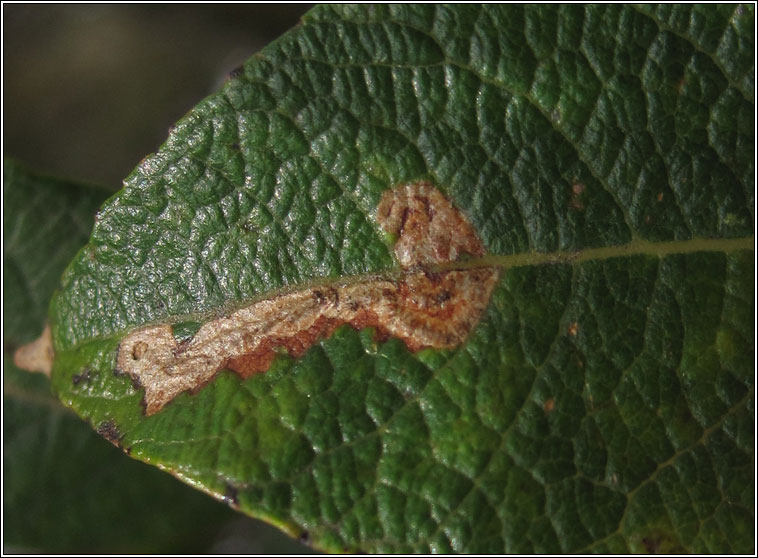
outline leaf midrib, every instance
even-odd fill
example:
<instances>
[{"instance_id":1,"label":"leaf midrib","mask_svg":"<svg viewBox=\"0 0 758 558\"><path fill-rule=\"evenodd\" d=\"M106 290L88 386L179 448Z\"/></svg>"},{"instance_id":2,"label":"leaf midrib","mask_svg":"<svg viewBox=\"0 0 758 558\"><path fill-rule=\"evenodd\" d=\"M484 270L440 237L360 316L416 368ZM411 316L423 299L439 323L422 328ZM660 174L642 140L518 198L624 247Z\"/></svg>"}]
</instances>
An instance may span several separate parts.
<instances>
[{"instance_id":1,"label":"leaf midrib","mask_svg":"<svg viewBox=\"0 0 758 558\"><path fill-rule=\"evenodd\" d=\"M494 267L504 270L520 267L554 264L576 264L588 261L637 256L665 257L671 255L701 252L728 252L744 250L754 250L755 241L753 235L744 237L719 239L705 238L694 238L687 240L654 242L642 240L633 240L627 244L593 248L574 251L535 252L501 255L492 254L461 261L448 262L431 266L406 269L388 269L377 272L336 277L319 278L271 290L249 299L222 306L210 312L172 315L161 319L138 324L119 331L100 336L95 336L67 346L60 352L73 351L85 345L101 340L119 338L136 329L153 325L186 321L204 322L236 311L261 301L307 289L352 284L379 279L397 280L411 273L420 271L439 272Z\"/></svg>"},{"instance_id":2,"label":"leaf midrib","mask_svg":"<svg viewBox=\"0 0 758 558\"><path fill-rule=\"evenodd\" d=\"M443 267L462 269L493 266L507 268L560 263L581 263L592 260L603 260L620 257L643 256L663 257L678 254L687 254L697 252L726 252L754 249L754 235L745 237L720 239L706 238L694 238L687 240L654 242L636 239L626 244L593 248L576 251L558 251L546 253L533 252L505 255L489 255L464 262L453 262Z\"/></svg>"}]
</instances>

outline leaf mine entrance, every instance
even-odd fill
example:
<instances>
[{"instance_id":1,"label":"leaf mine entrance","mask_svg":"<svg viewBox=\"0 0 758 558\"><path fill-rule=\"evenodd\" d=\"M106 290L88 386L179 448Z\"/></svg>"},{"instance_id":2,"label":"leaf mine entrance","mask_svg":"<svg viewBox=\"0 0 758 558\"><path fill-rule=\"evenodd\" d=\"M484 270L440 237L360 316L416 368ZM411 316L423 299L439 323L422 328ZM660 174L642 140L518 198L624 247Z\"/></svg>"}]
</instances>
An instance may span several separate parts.
<instances>
[{"instance_id":1,"label":"leaf mine entrance","mask_svg":"<svg viewBox=\"0 0 758 558\"><path fill-rule=\"evenodd\" d=\"M318 340L329 336L339 326L348 324L357 329L373 326L381 338L398 337L412 352L425 348L448 349L458 346L465 340L485 309L499 274L495 267L434 271L435 267L457 261L463 256L481 257L486 253L470 222L433 186L425 181L401 185L385 192L377 210L377 221L384 230L397 238L393 251L404 272L397 278L371 278L356 282L308 288L256 302L229 315L205 323L190 337L178 342L171 324L148 326L130 333L119 345L116 369L129 375L135 384L145 390L144 402L147 415L155 414L180 393L199 390L222 369L234 370L243 378L268 369L279 349L284 349L294 358L300 357Z\"/></svg>"}]
</instances>

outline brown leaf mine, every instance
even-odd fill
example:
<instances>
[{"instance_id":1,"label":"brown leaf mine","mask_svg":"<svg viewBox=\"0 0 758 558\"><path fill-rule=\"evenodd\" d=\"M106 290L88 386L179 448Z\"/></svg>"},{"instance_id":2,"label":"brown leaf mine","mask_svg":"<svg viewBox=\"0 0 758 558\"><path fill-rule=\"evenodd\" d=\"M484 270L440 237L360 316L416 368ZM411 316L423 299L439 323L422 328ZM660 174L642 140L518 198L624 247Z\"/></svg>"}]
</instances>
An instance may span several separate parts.
<instances>
[{"instance_id":1,"label":"brown leaf mine","mask_svg":"<svg viewBox=\"0 0 758 558\"><path fill-rule=\"evenodd\" d=\"M377 220L386 232L396 235L395 254L405 272L395 279L372 278L320 287L313 287L256 302L229 315L205 323L191 338L177 344L170 324L144 327L127 335L119 346L117 368L129 374L136 385L145 389L146 414L154 414L183 391L197 391L223 369L230 369L245 377L268 369L278 350L285 350L296 359L321 338L327 337L339 326L349 324L356 328L374 327L381 338L398 337L413 351L428 348L454 348L464 341L484 311L499 273L492 267L454 269L452 264L463 255L482 256L485 250L473 229L460 212L430 183L415 183L400 186L385 193L378 207Z\"/></svg>"}]
</instances>

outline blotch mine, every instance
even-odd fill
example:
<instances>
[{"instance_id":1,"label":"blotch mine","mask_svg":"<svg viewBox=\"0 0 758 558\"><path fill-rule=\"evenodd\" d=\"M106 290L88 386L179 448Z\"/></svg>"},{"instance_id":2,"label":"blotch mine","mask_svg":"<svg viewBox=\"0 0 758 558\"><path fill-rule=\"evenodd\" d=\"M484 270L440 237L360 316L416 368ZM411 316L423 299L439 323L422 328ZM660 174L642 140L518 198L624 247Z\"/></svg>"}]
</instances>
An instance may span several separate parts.
<instances>
[{"instance_id":1,"label":"blotch mine","mask_svg":"<svg viewBox=\"0 0 758 558\"><path fill-rule=\"evenodd\" d=\"M145 389L144 403L148 415L155 414L181 392L199 390L222 369L234 370L243 378L267 370L278 352L283 350L295 358L302 356L314 343L332 334L337 327L348 324L357 329L373 327L379 339L398 337L412 352L426 348L453 349L464 341L482 315L498 277L498 269L490 267L455 268L454 262L466 257L481 257L486 253L477 235L463 215L431 184L423 182L402 185L385 193L377 209L377 221L384 230L397 238L393 251L404 272L395 278L376 277L304 289L259 301L226 316L204 323L190 338L178 343L175 326L164 324L144 327L126 336L118 347L117 368L129 374L136 387Z\"/></svg>"}]
</instances>

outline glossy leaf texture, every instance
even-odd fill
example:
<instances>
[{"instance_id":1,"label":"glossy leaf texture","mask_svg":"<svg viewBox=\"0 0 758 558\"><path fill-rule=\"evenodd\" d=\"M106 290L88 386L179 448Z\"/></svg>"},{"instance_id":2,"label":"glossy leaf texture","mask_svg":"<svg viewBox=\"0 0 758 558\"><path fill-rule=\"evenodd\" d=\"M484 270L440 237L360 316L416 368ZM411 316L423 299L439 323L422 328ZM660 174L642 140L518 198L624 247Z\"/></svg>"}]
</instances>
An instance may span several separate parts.
<instances>
[{"instance_id":1,"label":"glossy leaf texture","mask_svg":"<svg viewBox=\"0 0 758 558\"><path fill-rule=\"evenodd\" d=\"M97 427L105 424L122 449L326 551L411 552L750 552L753 546L754 309L753 6L361 6L317 7L295 28L254 57L180 122L157 153L146 158L101 211L89 244L69 265L50 311L56 354L52 383L61 399ZM284 291L399 271L392 241L375 222L382 193L402 183L433 183L472 223L489 255L468 260L467 267L499 265L502 272L484 316L464 344L454 349L411 352L402 342L344 326L297 358L281 354L267 371L244 380L227 370L195 393L184 393L151 417L144 413L143 392L115 368L119 342L143 324L200 324ZM72 381L86 370L87 382Z\"/></svg>"},{"instance_id":2,"label":"glossy leaf texture","mask_svg":"<svg viewBox=\"0 0 758 558\"><path fill-rule=\"evenodd\" d=\"M58 402L50 390L50 381L42 374L31 374L13 366L14 349L38 336L46 320L47 305L67 263L88 240L98 206L112 193L104 189L46 177L32 172L13 160L4 160L4 266L3 461L4 552L196 552L202 549L217 553L230 546L235 513L155 469L129 459ZM265 540L266 533L250 520L239 525L260 539L254 542L244 538L231 548L240 552L302 550L294 541Z\"/></svg>"}]
</instances>

